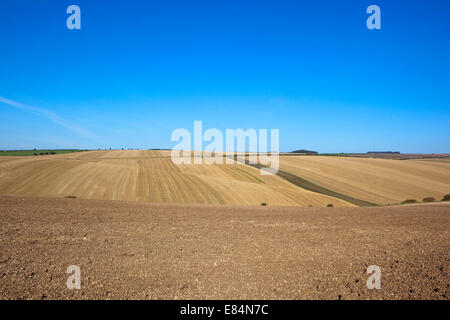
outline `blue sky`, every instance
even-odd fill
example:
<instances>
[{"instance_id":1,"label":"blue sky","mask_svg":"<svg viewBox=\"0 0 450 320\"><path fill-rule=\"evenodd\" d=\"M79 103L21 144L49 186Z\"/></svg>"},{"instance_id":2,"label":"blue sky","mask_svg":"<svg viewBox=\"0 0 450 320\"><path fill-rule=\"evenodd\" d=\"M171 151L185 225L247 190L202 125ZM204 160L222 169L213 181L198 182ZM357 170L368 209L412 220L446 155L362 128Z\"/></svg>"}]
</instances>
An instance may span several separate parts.
<instances>
[{"instance_id":1,"label":"blue sky","mask_svg":"<svg viewBox=\"0 0 450 320\"><path fill-rule=\"evenodd\" d=\"M193 120L202 120L205 128L278 128L280 132L280 151L287 151L302 148L326 152L365 152L369 150L397 150L403 152L450 152L450 18L450 2L433 0L383 1L233 1L146 1L50 0L44 1L2 0L0 7L0 149L54 148L171 148L177 143L169 141L172 131L178 128L193 130ZM66 26L66 7L76 3L81 9L81 30L68 30ZM381 8L381 30L368 30L366 8L375 3Z\"/></svg>"}]
</instances>

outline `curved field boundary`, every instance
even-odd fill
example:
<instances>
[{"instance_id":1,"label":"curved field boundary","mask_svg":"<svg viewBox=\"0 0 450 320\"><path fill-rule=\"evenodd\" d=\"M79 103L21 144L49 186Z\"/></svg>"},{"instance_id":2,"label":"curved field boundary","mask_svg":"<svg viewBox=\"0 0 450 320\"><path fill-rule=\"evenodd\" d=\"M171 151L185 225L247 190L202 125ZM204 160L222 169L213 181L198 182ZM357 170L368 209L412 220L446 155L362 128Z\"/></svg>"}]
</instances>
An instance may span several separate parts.
<instances>
[{"instance_id":1,"label":"curved field boundary","mask_svg":"<svg viewBox=\"0 0 450 320\"><path fill-rule=\"evenodd\" d=\"M334 191L315 184L305 179L285 171L279 170L277 173L277 175L290 182L300 187L313 192L319 193L341 199L361 207L365 207L376 206L376 204L339 193Z\"/></svg>"},{"instance_id":2,"label":"curved field boundary","mask_svg":"<svg viewBox=\"0 0 450 320\"><path fill-rule=\"evenodd\" d=\"M282 170L278 170L277 175L280 177L297 186L312 192L323 194L343 200L361 207L366 207L377 206L376 204L349 196L347 195L336 192L313 183L312 182L298 176ZM260 164L251 164L246 161L245 160L244 164L252 166L259 169L264 166ZM239 161L237 157L233 156L235 161Z\"/></svg>"}]
</instances>

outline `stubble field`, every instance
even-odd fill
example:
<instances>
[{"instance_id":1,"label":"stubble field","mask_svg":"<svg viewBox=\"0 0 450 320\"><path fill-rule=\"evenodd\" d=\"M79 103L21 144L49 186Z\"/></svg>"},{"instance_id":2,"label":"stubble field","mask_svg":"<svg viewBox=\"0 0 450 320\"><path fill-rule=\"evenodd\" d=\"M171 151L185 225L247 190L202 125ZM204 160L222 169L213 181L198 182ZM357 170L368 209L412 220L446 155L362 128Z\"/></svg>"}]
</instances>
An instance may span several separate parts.
<instances>
[{"instance_id":1,"label":"stubble field","mask_svg":"<svg viewBox=\"0 0 450 320\"><path fill-rule=\"evenodd\" d=\"M300 206L352 206L356 205L343 199L307 190L286 180L281 176L262 176L258 169L245 164L221 165L196 164L188 165L176 165L171 160L169 151L139 150L114 150L110 151L98 151L35 157L0 157L0 195L20 195L54 197L74 196L86 199L145 201L153 202L178 203L253 205ZM323 156L280 156L280 170L299 177L328 190L378 205L383 205L399 203L407 199L421 200L426 197L434 197L437 201L450 192L450 159L397 160Z\"/></svg>"},{"instance_id":2,"label":"stubble field","mask_svg":"<svg viewBox=\"0 0 450 320\"><path fill-rule=\"evenodd\" d=\"M436 159L404 160L357 158L349 157L310 156L289 156L281 158L281 164L280 169L301 177L316 184L339 193L380 205L394 204L399 203L407 199L414 199L420 202L424 197L433 197L437 200L441 200L445 194L450 194L450 159Z\"/></svg>"},{"instance_id":3,"label":"stubble field","mask_svg":"<svg viewBox=\"0 0 450 320\"><path fill-rule=\"evenodd\" d=\"M176 203L231 204L258 205L265 203L272 205L280 205L325 206L331 202L335 206L353 206L349 203L332 197L311 192L297 187L277 176L261 176L259 170L242 164L224 165L193 164L189 165L176 165L171 160L169 151L135 150L121 151L95 151L43 157L0 157L0 195L22 195L56 197L74 196L86 199L123 200Z\"/></svg>"}]
</instances>

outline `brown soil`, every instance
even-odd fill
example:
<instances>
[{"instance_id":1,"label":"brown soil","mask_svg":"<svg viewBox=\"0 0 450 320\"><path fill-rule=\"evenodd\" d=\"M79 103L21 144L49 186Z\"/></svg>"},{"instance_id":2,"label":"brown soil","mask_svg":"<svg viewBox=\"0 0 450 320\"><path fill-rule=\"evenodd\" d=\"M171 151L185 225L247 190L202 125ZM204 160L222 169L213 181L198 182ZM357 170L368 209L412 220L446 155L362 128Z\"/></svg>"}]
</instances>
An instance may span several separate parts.
<instances>
[{"instance_id":1,"label":"brown soil","mask_svg":"<svg viewBox=\"0 0 450 320\"><path fill-rule=\"evenodd\" d=\"M245 298L250 299L448 299L449 291L450 204L441 203L377 208L337 208L263 207L158 204L117 201L16 197L0 196L0 299L207 299ZM378 265L381 269L381 290L369 290L366 286L367 275L365 271L369 265ZM68 265L78 265L81 269L81 290L69 290L66 286Z\"/></svg>"}]
</instances>

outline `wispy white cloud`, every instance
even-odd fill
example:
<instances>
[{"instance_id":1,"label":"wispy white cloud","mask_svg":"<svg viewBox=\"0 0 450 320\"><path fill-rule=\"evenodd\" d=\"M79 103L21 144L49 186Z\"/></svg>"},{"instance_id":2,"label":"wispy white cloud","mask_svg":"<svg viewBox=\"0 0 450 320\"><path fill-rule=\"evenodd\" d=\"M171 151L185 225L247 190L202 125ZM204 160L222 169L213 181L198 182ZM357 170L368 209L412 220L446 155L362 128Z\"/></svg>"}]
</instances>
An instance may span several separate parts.
<instances>
[{"instance_id":1,"label":"wispy white cloud","mask_svg":"<svg viewBox=\"0 0 450 320\"><path fill-rule=\"evenodd\" d=\"M80 136L87 138L93 139L94 135L88 130L84 128L71 124L69 124L62 119L54 113L48 110L27 105L23 104L19 102L8 99L4 97L0 96L0 103L6 104L15 108L35 114L40 115L44 117L66 129Z\"/></svg>"}]
</instances>

